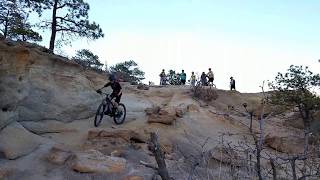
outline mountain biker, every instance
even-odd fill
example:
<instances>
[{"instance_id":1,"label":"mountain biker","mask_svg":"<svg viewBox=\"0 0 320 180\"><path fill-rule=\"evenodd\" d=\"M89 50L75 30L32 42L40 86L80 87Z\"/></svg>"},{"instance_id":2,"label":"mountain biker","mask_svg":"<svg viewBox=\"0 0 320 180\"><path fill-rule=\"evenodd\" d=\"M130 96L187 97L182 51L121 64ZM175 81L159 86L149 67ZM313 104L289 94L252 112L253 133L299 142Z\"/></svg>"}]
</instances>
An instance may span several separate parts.
<instances>
[{"instance_id":1,"label":"mountain biker","mask_svg":"<svg viewBox=\"0 0 320 180\"><path fill-rule=\"evenodd\" d=\"M163 69L159 76L160 76L160 85L165 85L166 76L165 71L164 69Z\"/></svg>"},{"instance_id":2,"label":"mountain biker","mask_svg":"<svg viewBox=\"0 0 320 180\"><path fill-rule=\"evenodd\" d=\"M202 72L200 79L201 81L201 85L203 86L207 86L207 74L206 76L205 72Z\"/></svg>"},{"instance_id":3,"label":"mountain biker","mask_svg":"<svg viewBox=\"0 0 320 180\"><path fill-rule=\"evenodd\" d=\"M185 85L186 81L186 74L183 69L180 75L180 81L182 85Z\"/></svg>"},{"instance_id":4,"label":"mountain biker","mask_svg":"<svg viewBox=\"0 0 320 180\"><path fill-rule=\"evenodd\" d=\"M111 86L111 87L113 91L110 96L111 100L112 98L112 103L115 108L118 108L118 105L120 102L122 94L122 88L120 84L116 79L114 75L110 75L109 77L109 81L108 83L104 85L105 86L101 88L96 91L97 93L101 93L101 89L105 88L106 87ZM118 110L120 111L119 108ZM114 99L115 97L115 101Z\"/></svg>"},{"instance_id":5,"label":"mountain biker","mask_svg":"<svg viewBox=\"0 0 320 180\"><path fill-rule=\"evenodd\" d=\"M211 69L212 68L209 68L209 72L207 74L208 79L209 77L209 82L208 80L209 85L213 85L214 75Z\"/></svg>"},{"instance_id":6,"label":"mountain biker","mask_svg":"<svg viewBox=\"0 0 320 180\"><path fill-rule=\"evenodd\" d=\"M191 75L190 82L191 86L195 86L196 81L196 77L193 71Z\"/></svg>"},{"instance_id":7,"label":"mountain biker","mask_svg":"<svg viewBox=\"0 0 320 180\"><path fill-rule=\"evenodd\" d=\"M231 90L236 90L235 85L235 80L232 78L234 77L230 77L230 90L233 91Z\"/></svg>"}]
</instances>

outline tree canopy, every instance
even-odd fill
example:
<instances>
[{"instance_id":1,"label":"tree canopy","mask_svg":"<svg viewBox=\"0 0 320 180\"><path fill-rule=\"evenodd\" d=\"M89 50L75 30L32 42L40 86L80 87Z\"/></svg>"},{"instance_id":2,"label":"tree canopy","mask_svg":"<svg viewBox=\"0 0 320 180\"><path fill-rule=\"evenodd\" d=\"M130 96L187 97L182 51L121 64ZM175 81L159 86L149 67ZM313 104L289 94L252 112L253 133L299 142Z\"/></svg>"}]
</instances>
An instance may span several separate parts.
<instances>
[{"instance_id":1,"label":"tree canopy","mask_svg":"<svg viewBox=\"0 0 320 180\"><path fill-rule=\"evenodd\" d=\"M41 27L45 29L49 28L51 31L51 36L50 40L49 49L53 51L55 46L57 33L60 33L60 38L61 42L68 43L77 37L85 37L94 40L104 36L102 30L98 24L94 22L89 22L88 12L90 8L89 4L81 0L24 0L30 8L32 8L40 14L45 10L52 10L52 19L48 20L42 22Z\"/></svg>"},{"instance_id":2,"label":"tree canopy","mask_svg":"<svg viewBox=\"0 0 320 180\"><path fill-rule=\"evenodd\" d=\"M100 62L99 57L91 52L91 51L87 49L77 50L76 56L72 57L72 59L80 65L87 69L91 69L99 71L102 71L103 64Z\"/></svg>"},{"instance_id":3,"label":"tree canopy","mask_svg":"<svg viewBox=\"0 0 320 180\"><path fill-rule=\"evenodd\" d=\"M271 102L274 104L284 105L291 106L297 106L304 121L305 128L309 128L310 124L311 115L312 111L320 109L320 97L312 90L320 88L320 75L314 73L310 71L308 67L298 66L291 65L287 72L284 74L280 73L275 77L275 81L270 83L269 85L273 91L271 93Z\"/></svg>"},{"instance_id":4,"label":"tree canopy","mask_svg":"<svg viewBox=\"0 0 320 180\"><path fill-rule=\"evenodd\" d=\"M42 37L36 32L32 29L32 25L28 22L28 14L26 10L26 4L17 0L8 0L6 1L1 1L0 4L0 29L5 39L6 38L10 38L16 40L29 41L27 40L36 41L41 41Z\"/></svg>"},{"instance_id":5,"label":"tree canopy","mask_svg":"<svg viewBox=\"0 0 320 180\"><path fill-rule=\"evenodd\" d=\"M126 61L115 65L110 67L110 73L115 74L116 74L124 81L134 83L138 83L142 80L145 79L144 76L145 73L138 68L138 64L135 61L131 60L130 61Z\"/></svg>"}]
</instances>

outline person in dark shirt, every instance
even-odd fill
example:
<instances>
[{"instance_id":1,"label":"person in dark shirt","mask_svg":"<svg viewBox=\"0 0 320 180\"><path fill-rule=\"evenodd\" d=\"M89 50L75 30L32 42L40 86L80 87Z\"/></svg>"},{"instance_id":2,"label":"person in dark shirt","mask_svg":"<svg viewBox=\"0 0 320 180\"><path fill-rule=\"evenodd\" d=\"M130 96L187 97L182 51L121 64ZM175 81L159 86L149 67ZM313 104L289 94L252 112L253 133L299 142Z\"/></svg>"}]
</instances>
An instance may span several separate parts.
<instances>
[{"instance_id":1,"label":"person in dark shirt","mask_svg":"<svg viewBox=\"0 0 320 180\"><path fill-rule=\"evenodd\" d=\"M201 79L201 85L203 86L207 86L207 74L206 76L205 72L202 72L200 79Z\"/></svg>"},{"instance_id":2,"label":"person in dark shirt","mask_svg":"<svg viewBox=\"0 0 320 180\"><path fill-rule=\"evenodd\" d=\"M106 87L111 86L111 87L113 91L110 96L111 100L112 99L116 98L115 99L114 101L112 100L113 103L115 107L118 107L118 105L120 102L122 94L122 88L120 84L116 79L114 75L110 75L109 78L109 82L102 87L102 88L97 90L97 93L101 93L101 89L105 88Z\"/></svg>"},{"instance_id":3,"label":"person in dark shirt","mask_svg":"<svg viewBox=\"0 0 320 180\"><path fill-rule=\"evenodd\" d=\"M235 79L234 81L233 77L230 77L230 90L233 91L231 90L236 90L235 83Z\"/></svg>"}]
</instances>

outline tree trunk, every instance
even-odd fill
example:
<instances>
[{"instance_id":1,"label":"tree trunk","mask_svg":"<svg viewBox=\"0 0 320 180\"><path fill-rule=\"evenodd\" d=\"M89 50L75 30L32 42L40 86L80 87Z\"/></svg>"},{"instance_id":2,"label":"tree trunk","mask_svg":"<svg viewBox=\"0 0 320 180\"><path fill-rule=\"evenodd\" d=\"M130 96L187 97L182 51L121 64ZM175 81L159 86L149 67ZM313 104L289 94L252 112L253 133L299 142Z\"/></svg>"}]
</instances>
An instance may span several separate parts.
<instances>
[{"instance_id":1,"label":"tree trunk","mask_svg":"<svg viewBox=\"0 0 320 180\"><path fill-rule=\"evenodd\" d=\"M56 14L57 10L58 0L55 0L54 3L52 16L51 31L51 35L49 48L53 53L55 43L56 33L56 29L57 23Z\"/></svg>"},{"instance_id":2,"label":"tree trunk","mask_svg":"<svg viewBox=\"0 0 320 180\"><path fill-rule=\"evenodd\" d=\"M170 177L167 170L165 160L164 155L161 149L161 147L158 140L158 135L157 137L156 133L152 132L151 135L151 140L153 152L158 165L158 172L162 179L165 180L170 180Z\"/></svg>"},{"instance_id":3,"label":"tree trunk","mask_svg":"<svg viewBox=\"0 0 320 180\"><path fill-rule=\"evenodd\" d=\"M6 39L8 35L8 30L9 22L8 24L10 11L8 9L7 15L5 19L4 32L3 37L4 35L4 39Z\"/></svg>"},{"instance_id":4,"label":"tree trunk","mask_svg":"<svg viewBox=\"0 0 320 180\"><path fill-rule=\"evenodd\" d=\"M292 172L293 180L297 180L296 169L295 160L290 160L291 168L292 168Z\"/></svg>"},{"instance_id":5,"label":"tree trunk","mask_svg":"<svg viewBox=\"0 0 320 180\"><path fill-rule=\"evenodd\" d=\"M270 164L272 168L272 170L273 180L277 180L277 172L275 164L273 159L270 159Z\"/></svg>"}]
</instances>

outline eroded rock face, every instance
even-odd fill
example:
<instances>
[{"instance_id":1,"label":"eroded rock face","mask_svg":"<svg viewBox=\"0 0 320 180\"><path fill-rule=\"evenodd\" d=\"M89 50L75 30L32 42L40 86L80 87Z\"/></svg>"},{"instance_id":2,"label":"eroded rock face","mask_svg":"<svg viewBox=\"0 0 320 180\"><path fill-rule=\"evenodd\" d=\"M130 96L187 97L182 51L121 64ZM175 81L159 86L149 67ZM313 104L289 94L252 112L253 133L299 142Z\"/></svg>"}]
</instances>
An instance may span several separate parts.
<instances>
[{"instance_id":1,"label":"eroded rock face","mask_svg":"<svg viewBox=\"0 0 320 180\"><path fill-rule=\"evenodd\" d=\"M20 45L10 46L0 41L0 90L1 94L0 99L0 108L4 108L8 110L17 112L19 121L28 121L55 120L67 122L78 119L90 117L94 114L101 97L94 91L95 87L103 85L103 76L96 73L92 73L85 71L77 64L57 56L43 52L38 49L33 49Z\"/></svg>"},{"instance_id":2,"label":"eroded rock face","mask_svg":"<svg viewBox=\"0 0 320 180\"><path fill-rule=\"evenodd\" d=\"M62 165L73 155L71 151L66 150L60 147L52 147L52 150L51 148L49 155L48 153L47 159L48 161L54 164L61 165Z\"/></svg>"},{"instance_id":3,"label":"eroded rock face","mask_svg":"<svg viewBox=\"0 0 320 180\"><path fill-rule=\"evenodd\" d=\"M66 124L58 121L48 120L45 121L36 122L32 121L24 121L20 122L26 129L33 133L38 134L53 133L68 132L72 132L77 131L74 129L66 128Z\"/></svg>"},{"instance_id":4,"label":"eroded rock face","mask_svg":"<svg viewBox=\"0 0 320 180\"><path fill-rule=\"evenodd\" d=\"M2 129L11 123L18 120L18 114L16 112L10 111L1 111L0 109L0 132L1 130Z\"/></svg>"},{"instance_id":5,"label":"eroded rock face","mask_svg":"<svg viewBox=\"0 0 320 180\"><path fill-rule=\"evenodd\" d=\"M303 148L304 140L303 138L285 137L273 136L267 135L265 139L265 141L266 145L275 150L280 152L287 153L295 153L293 154L303 153Z\"/></svg>"},{"instance_id":6,"label":"eroded rock face","mask_svg":"<svg viewBox=\"0 0 320 180\"><path fill-rule=\"evenodd\" d=\"M105 130L102 129L92 129L88 131L88 140L99 139L118 138L120 138L126 141L126 142L130 142L131 140L135 141L146 142L147 140L147 139L138 133L132 130L126 129Z\"/></svg>"},{"instance_id":7,"label":"eroded rock face","mask_svg":"<svg viewBox=\"0 0 320 180\"><path fill-rule=\"evenodd\" d=\"M101 153L101 152L94 150L89 150L89 151L78 153L76 153L75 157L75 161L72 167L73 170L84 173L119 173L124 171L126 167L126 160L122 158L116 157L106 156Z\"/></svg>"},{"instance_id":8,"label":"eroded rock face","mask_svg":"<svg viewBox=\"0 0 320 180\"><path fill-rule=\"evenodd\" d=\"M178 117L181 118L182 118L185 112L185 110L181 107L162 107L156 106L149 108L145 109L146 114L148 117L147 123L160 123L168 125L171 125Z\"/></svg>"},{"instance_id":9,"label":"eroded rock face","mask_svg":"<svg viewBox=\"0 0 320 180\"><path fill-rule=\"evenodd\" d=\"M42 139L38 136L28 131L21 125L17 122L13 122L5 128L0 132L0 152L2 152L7 159L15 159L21 156L26 155L30 153L36 149L42 142Z\"/></svg>"}]
</instances>

